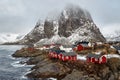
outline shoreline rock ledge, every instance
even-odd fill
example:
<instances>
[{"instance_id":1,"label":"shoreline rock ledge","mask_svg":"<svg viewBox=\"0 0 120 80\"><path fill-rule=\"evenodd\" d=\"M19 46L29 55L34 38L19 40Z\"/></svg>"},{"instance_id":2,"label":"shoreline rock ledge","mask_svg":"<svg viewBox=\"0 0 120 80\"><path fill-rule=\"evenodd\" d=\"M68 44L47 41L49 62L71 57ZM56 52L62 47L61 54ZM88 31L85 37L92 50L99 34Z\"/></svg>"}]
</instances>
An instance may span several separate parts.
<instances>
[{"instance_id":1,"label":"shoreline rock ledge","mask_svg":"<svg viewBox=\"0 0 120 80\"><path fill-rule=\"evenodd\" d=\"M23 48L15 52L12 56L15 57L22 57L31 58L27 61L25 62L29 65L35 64L33 65L36 65L31 68L31 73L29 73L25 76L32 78L38 78L38 80L49 78L54 77L52 78L57 78L57 80L120 80L120 59L118 58L112 58L108 59L106 64L100 64L88 63L84 61L80 60L74 61L69 61L65 62L55 59L51 59L48 57L48 53L47 51L37 50L37 49L34 51L29 52L27 49L23 49Z\"/></svg>"}]
</instances>

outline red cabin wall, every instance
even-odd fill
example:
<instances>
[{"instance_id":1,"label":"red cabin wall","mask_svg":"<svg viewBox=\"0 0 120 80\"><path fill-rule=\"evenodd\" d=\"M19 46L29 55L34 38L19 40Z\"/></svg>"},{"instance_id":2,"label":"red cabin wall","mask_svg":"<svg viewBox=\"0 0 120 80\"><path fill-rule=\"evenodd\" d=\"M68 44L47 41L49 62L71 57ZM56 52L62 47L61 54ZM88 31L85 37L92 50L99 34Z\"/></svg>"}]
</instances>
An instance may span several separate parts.
<instances>
[{"instance_id":1,"label":"red cabin wall","mask_svg":"<svg viewBox=\"0 0 120 80\"><path fill-rule=\"evenodd\" d=\"M64 56L64 61L65 61L69 60L69 56Z\"/></svg>"},{"instance_id":2,"label":"red cabin wall","mask_svg":"<svg viewBox=\"0 0 120 80\"><path fill-rule=\"evenodd\" d=\"M75 55L74 57L73 55L73 60L76 61L77 59L77 55Z\"/></svg>"},{"instance_id":3,"label":"red cabin wall","mask_svg":"<svg viewBox=\"0 0 120 80\"><path fill-rule=\"evenodd\" d=\"M65 56L62 56L62 61L65 61Z\"/></svg>"},{"instance_id":4,"label":"red cabin wall","mask_svg":"<svg viewBox=\"0 0 120 80\"><path fill-rule=\"evenodd\" d=\"M99 63L99 59L96 60L94 57L90 57L92 58L87 58L87 62L98 63Z\"/></svg>"},{"instance_id":5,"label":"red cabin wall","mask_svg":"<svg viewBox=\"0 0 120 80\"><path fill-rule=\"evenodd\" d=\"M34 51L34 48L30 47L29 46L28 51Z\"/></svg>"},{"instance_id":6,"label":"red cabin wall","mask_svg":"<svg viewBox=\"0 0 120 80\"><path fill-rule=\"evenodd\" d=\"M58 54L56 52L54 55L54 58L58 58Z\"/></svg>"},{"instance_id":7,"label":"red cabin wall","mask_svg":"<svg viewBox=\"0 0 120 80\"><path fill-rule=\"evenodd\" d=\"M49 52L49 57L52 58L54 54L53 52Z\"/></svg>"},{"instance_id":8,"label":"red cabin wall","mask_svg":"<svg viewBox=\"0 0 120 80\"><path fill-rule=\"evenodd\" d=\"M87 62L91 62L91 58L87 58Z\"/></svg>"},{"instance_id":9,"label":"red cabin wall","mask_svg":"<svg viewBox=\"0 0 120 80\"><path fill-rule=\"evenodd\" d=\"M78 51L84 50L84 47L82 45L78 45L77 48Z\"/></svg>"},{"instance_id":10,"label":"red cabin wall","mask_svg":"<svg viewBox=\"0 0 120 80\"><path fill-rule=\"evenodd\" d=\"M64 55L60 54L59 53L58 57L61 61L62 60L62 56Z\"/></svg>"},{"instance_id":11,"label":"red cabin wall","mask_svg":"<svg viewBox=\"0 0 120 80\"><path fill-rule=\"evenodd\" d=\"M49 52L50 59L51 58L56 58L57 57L55 52Z\"/></svg>"},{"instance_id":12,"label":"red cabin wall","mask_svg":"<svg viewBox=\"0 0 120 80\"><path fill-rule=\"evenodd\" d=\"M99 63L100 59L95 59L95 62L98 63Z\"/></svg>"},{"instance_id":13,"label":"red cabin wall","mask_svg":"<svg viewBox=\"0 0 120 80\"><path fill-rule=\"evenodd\" d=\"M95 57L91 58L91 60L94 64L95 61L95 58L93 58Z\"/></svg>"},{"instance_id":14,"label":"red cabin wall","mask_svg":"<svg viewBox=\"0 0 120 80\"><path fill-rule=\"evenodd\" d=\"M51 57L52 53L50 51L48 55L51 59Z\"/></svg>"},{"instance_id":15,"label":"red cabin wall","mask_svg":"<svg viewBox=\"0 0 120 80\"><path fill-rule=\"evenodd\" d=\"M107 58L104 56L102 56L101 59L102 59L101 63L106 63L107 62Z\"/></svg>"},{"instance_id":16,"label":"red cabin wall","mask_svg":"<svg viewBox=\"0 0 120 80\"><path fill-rule=\"evenodd\" d=\"M93 57L91 58L87 58L87 62L100 63L98 64L105 63L107 62L107 58L104 56L103 56L97 60Z\"/></svg>"},{"instance_id":17,"label":"red cabin wall","mask_svg":"<svg viewBox=\"0 0 120 80\"><path fill-rule=\"evenodd\" d=\"M62 60L64 61L68 61L71 60L76 61L77 60L77 56L62 56Z\"/></svg>"}]
</instances>

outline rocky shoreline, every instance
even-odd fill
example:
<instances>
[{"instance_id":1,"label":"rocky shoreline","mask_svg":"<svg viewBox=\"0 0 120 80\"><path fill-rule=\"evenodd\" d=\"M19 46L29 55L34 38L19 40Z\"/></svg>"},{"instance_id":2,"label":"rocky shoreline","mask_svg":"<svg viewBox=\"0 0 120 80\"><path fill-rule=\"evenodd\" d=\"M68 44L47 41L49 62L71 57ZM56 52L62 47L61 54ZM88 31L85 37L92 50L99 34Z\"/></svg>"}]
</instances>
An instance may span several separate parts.
<instances>
[{"instance_id":1,"label":"rocky shoreline","mask_svg":"<svg viewBox=\"0 0 120 80\"><path fill-rule=\"evenodd\" d=\"M56 59L50 59L48 56L48 51L35 49L36 50L30 51L26 49L28 48L23 48L21 49L16 51L12 56L15 57L27 57L25 58L29 57L30 59L26 62L28 65L32 65L34 64L35 66L31 68L31 73L29 73L25 76L32 78L51 78L49 77L57 78L57 80L120 80L120 59L118 58L112 58L108 59L106 64L100 64L88 63L84 61L80 60L74 61L68 61L64 62Z\"/></svg>"}]
</instances>

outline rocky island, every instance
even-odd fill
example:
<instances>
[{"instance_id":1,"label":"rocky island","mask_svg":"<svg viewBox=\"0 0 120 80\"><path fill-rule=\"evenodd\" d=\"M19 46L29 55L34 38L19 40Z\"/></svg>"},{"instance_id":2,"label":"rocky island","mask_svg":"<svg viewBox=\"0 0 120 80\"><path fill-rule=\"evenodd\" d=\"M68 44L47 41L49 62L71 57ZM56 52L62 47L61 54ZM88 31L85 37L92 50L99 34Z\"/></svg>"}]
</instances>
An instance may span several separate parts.
<instances>
[{"instance_id":1,"label":"rocky island","mask_svg":"<svg viewBox=\"0 0 120 80\"><path fill-rule=\"evenodd\" d=\"M83 60L71 61L62 61L58 59L53 59L49 58L48 54L50 53L48 51L35 49L32 51L30 51L26 48L22 48L22 49L15 52L16 53L11 56L16 57L27 57L31 58L27 61L25 62L29 65L33 65L34 64L35 66L31 68L31 70L32 72L27 74L28 77L33 78L51 78L49 77L57 78L59 80L119 80L120 78L120 58L118 57L114 57L107 59L107 63L103 64L101 64L89 63Z\"/></svg>"},{"instance_id":2,"label":"rocky island","mask_svg":"<svg viewBox=\"0 0 120 80\"><path fill-rule=\"evenodd\" d=\"M30 58L29 60L25 62L25 63L29 65L33 65L34 64L35 66L31 68L31 72L26 75L27 77L40 79L41 80L41 78L55 78L58 80L120 80L120 57L118 51L115 49L111 48L112 45L106 43L106 39L104 37L101 33L99 29L95 24L93 21L89 12L80 8L77 6L69 6L62 11L57 19L53 20L46 19L44 22L45 23L37 22L37 23L34 29L29 33L22 39L17 42L18 44L22 44L29 45L33 44L35 47L29 48L26 47L16 51L12 56L15 57L21 57ZM79 56L87 56L88 53L90 53L98 51L102 53L102 55L109 55L109 53L112 57L107 58L107 62L103 64L88 62L85 60L77 58L77 60L75 61L69 60L71 61L63 61L58 59L50 58L49 55L49 49L41 49L41 45L42 46L45 44L49 44L58 43L62 45L66 45L69 46L73 44L74 42L79 41L86 41L90 42L90 40L94 42L99 42L103 43L100 45L96 45L96 47L97 48L83 51L76 51L76 55ZM114 55L115 53L115 57ZM116 56L117 54L117 58Z\"/></svg>"}]
</instances>

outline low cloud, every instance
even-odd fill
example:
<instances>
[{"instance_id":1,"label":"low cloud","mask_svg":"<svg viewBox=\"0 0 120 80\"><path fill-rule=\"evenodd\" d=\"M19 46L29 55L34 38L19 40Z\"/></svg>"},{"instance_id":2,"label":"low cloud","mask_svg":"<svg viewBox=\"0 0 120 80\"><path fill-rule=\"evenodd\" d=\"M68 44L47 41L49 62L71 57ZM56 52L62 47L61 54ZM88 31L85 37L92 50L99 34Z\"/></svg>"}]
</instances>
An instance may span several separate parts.
<instances>
[{"instance_id":1,"label":"low cloud","mask_svg":"<svg viewBox=\"0 0 120 80\"><path fill-rule=\"evenodd\" d=\"M13 33L28 33L34 26L38 19L44 19L48 16L50 16L51 11L57 10L59 11L65 7L66 5L70 3L81 6L83 8L87 9L91 14L96 25L101 29L102 33L106 34L108 33L112 33L117 29L119 29L120 31L120 24L119 26L120 20L120 15L119 17L120 11L120 4L119 6L120 0L86 0L1 0L0 3L0 33L10 32Z\"/></svg>"}]
</instances>

